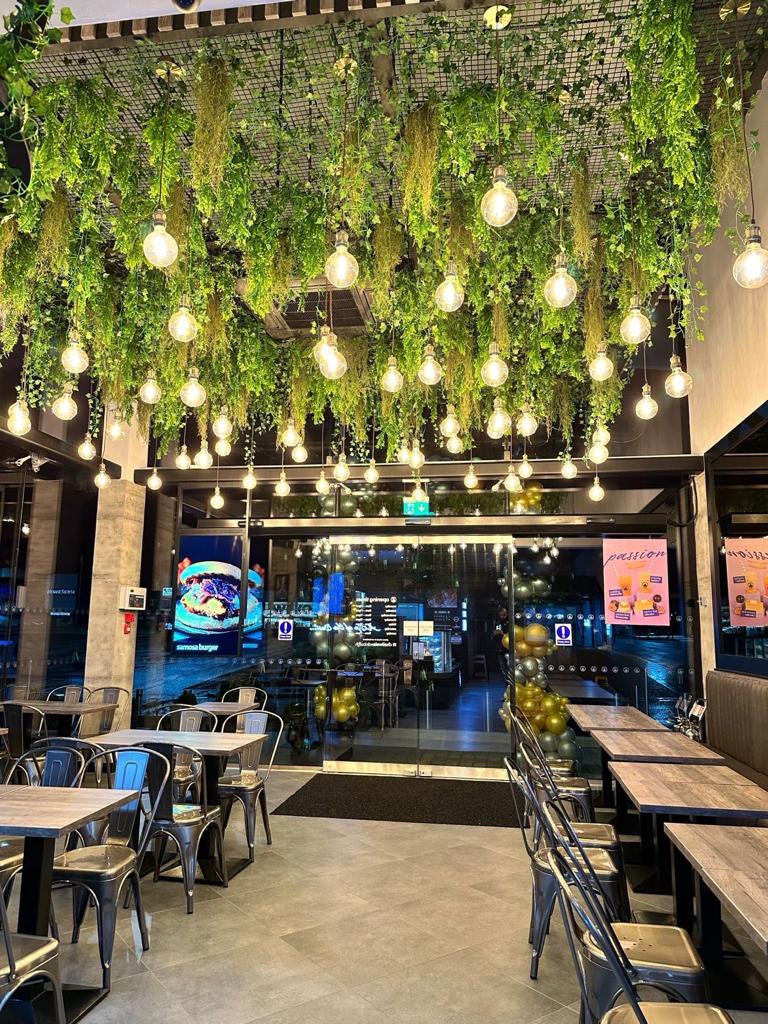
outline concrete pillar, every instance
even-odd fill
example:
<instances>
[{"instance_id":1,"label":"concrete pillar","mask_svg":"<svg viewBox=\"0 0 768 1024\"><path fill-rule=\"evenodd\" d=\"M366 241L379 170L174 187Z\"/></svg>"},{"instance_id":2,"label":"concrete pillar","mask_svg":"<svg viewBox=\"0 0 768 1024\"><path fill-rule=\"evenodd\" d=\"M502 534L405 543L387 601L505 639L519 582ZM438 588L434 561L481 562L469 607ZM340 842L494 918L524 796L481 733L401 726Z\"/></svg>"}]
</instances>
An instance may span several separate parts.
<instances>
[{"instance_id":1,"label":"concrete pillar","mask_svg":"<svg viewBox=\"0 0 768 1024\"><path fill-rule=\"evenodd\" d=\"M707 498L705 477L703 473L694 478L698 505L698 514L695 524L696 569L700 602L699 617L701 634L700 639L702 680L705 686L708 671L715 668L715 610L712 598L712 555L711 528Z\"/></svg>"}]
</instances>

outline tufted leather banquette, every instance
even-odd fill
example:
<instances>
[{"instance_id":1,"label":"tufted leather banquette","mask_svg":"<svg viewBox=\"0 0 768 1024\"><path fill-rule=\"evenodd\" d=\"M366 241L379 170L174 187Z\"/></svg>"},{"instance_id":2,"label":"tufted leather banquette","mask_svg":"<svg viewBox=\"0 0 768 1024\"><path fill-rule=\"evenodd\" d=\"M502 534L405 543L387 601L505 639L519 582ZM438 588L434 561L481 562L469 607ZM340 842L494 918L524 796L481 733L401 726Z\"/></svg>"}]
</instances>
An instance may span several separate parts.
<instances>
[{"instance_id":1,"label":"tufted leather banquette","mask_svg":"<svg viewBox=\"0 0 768 1024\"><path fill-rule=\"evenodd\" d=\"M708 745L724 755L735 769L764 787L768 789L768 680L719 670L707 672L706 687L707 708L705 719Z\"/></svg>"}]
</instances>

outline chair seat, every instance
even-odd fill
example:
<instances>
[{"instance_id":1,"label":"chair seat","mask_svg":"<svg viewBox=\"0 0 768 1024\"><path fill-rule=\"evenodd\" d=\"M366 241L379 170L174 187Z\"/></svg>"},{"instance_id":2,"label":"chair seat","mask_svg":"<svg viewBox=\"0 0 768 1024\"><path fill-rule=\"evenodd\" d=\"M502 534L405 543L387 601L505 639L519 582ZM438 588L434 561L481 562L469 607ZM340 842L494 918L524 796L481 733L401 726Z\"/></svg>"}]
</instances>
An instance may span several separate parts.
<instances>
[{"instance_id":1,"label":"chair seat","mask_svg":"<svg viewBox=\"0 0 768 1024\"><path fill-rule=\"evenodd\" d=\"M720 1008L704 1004L656 1002L641 1002L640 1007L649 1024L731 1024L732 1018ZM625 1004L615 1007L602 1017L600 1024L636 1024L636 1017L631 1007Z\"/></svg>"},{"instance_id":2,"label":"chair seat","mask_svg":"<svg viewBox=\"0 0 768 1024\"><path fill-rule=\"evenodd\" d=\"M573 773L575 763L572 759L558 758L548 759L547 760L547 765L554 774L565 774L569 775Z\"/></svg>"},{"instance_id":3,"label":"chair seat","mask_svg":"<svg viewBox=\"0 0 768 1024\"><path fill-rule=\"evenodd\" d=\"M571 827L577 838L584 844L603 846L618 846L620 839L615 829L611 824L573 821ZM557 825L560 836L566 837L565 826Z\"/></svg>"},{"instance_id":4,"label":"chair seat","mask_svg":"<svg viewBox=\"0 0 768 1024\"><path fill-rule=\"evenodd\" d=\"M574 793L581 793L590 792L591 788L589 783L586 779L579 777L568 777L562 778L558 776L557 781L557 790L563 794Z\"/></svg>"},{"instance_id":5,"label":"chair seat","mask_svg":"<svg viewBox=\"0 0 768 1024\"><path fill-rule=\"evenodd\" d=\"M683 929L672 926L616 922L613 926L614 933L630 961L637 967L668 969L678 971L702 972L704 966L690 937ZM603 954L589 935L585 935L585 942L591 953L602 959Z\"/></svg>"},{"instance_id":6,"label":"chair seat","mask_svg":"<svg viewBox=\"0 0 768 1024\"><path fill-rule=\"evenodd\" d=\"M586 849L585 853L592 868L598 878L615 878L619 873L616 865L608 852L601 849ZM534 856L537 867L546 872L551 873L548 860L548 850L539 850Z\"/></svg>"},{"instance_id":7,"label":"chair seat","mask_svg":"<svg viewBox=\"0 0 768 1024\"><path fill-rule=\"evenodd\" d=\"M127 846L116 844L104 844L106 845L80 847L62 854L54 860L54 882L75 877L96 876L100 878L112 878L121 875L135 867L137 860L135 852Z\"/></svg>"},{"instance_id":8,"label":"chair seat","mask_svg":"<svg viewBox=\"0 0 768 1024\"><path fill-rule=\"evenodd\" d=\"M237 775L224 775L219 780L218 787L220 792L225 792L229 789L258 789L264 784L256 770L247 769L239 772Z\"/></svg>"},{"instance_id":9,"label":"chair seat","mask_svg":"<svg viewBox=\"0 0 768 1024\"><path fill-rule=\"evenodd\" d=\"M52 938L26 935L13 933L11 937L16 965L16 975L21 976L27 974L40 967L56 955L58 948L58 941ZM5 943L0 941L0 982L7 983L9 979L10 971Z\"/></svg>"},{"instance_id":10,"label":"chair seat","mask_svg":"<svg viewBox=\"0 0 768 1024\"><path fill-rule=\"evenodd\" d=\"M23 862L24 840L19 838L0 837L0 873L4 873L21 867Z\"/></svg>"},{"instance_id":11,"label":"chair seat","mask_svg":"<svg viewBox=\"0 0 768 1024\"><path fill-rule=\"evenodd\" d=\"M158 820L157 825L161 827L165 824L191 824L205 820L208 821L214 820L221 812L219 807L209 808L206 816L201 806L193 804L173 804L173 817L172 822L165 822Z\"/></svg>"}]
</instances>

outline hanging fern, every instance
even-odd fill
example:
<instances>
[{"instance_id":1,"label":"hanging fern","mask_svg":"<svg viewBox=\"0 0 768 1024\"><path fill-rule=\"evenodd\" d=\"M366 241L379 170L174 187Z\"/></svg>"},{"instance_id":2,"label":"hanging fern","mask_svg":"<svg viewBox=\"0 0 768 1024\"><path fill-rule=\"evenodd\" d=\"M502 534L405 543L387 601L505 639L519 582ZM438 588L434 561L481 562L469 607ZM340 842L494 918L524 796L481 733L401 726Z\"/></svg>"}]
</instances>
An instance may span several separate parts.
<instances>
[{"instance_id":1,"label":"hanging fern","mask_svg":"<svg viewBox=\"0 0 768 1024\"><path fill-rule=\"evenodd\" d=\"M573 175L571 206L571 223L573 242L573 256L582 267L587 266L592 258L594 245L593 240L592 217L592 194L590 173L587 159L583 158L579 166Z\"/></svg>"},{"instance_id":2,"label":"hanging fern","mask_svg":"<svg viewBox=\"0 0 768 1024\"><path fill-rule=\"evenodd\" d=\"M372 293L374 310L379 317L387 317L391 302L395 271L402 258L404 241L402 230L391 210L386 210L381 212L372 234L373 259L370 276L370 285Z\"/></svg>"},{"instance_id":3,"label":"hanging fern","mask_svg":"<svg viewBox=\"0 0 768 1024\"><path fill-rule=\"evenodd\" d=\"M196 114L192 144L190 152L190 166L193 185L205 214L211 215L223 181L229 153L230 139L230 121L235 79L230 64L222 54L207 55L197 67L192 90Z\"/></svg>"},{"instance_id":4,"label":"hanging fern","mask_svg":"<svg viewBox=\"0 0 768 1024\"><path fill-rule=\"evenodd\" d=\"M710 132L714 186L719 209L721 210L731 200L743 201L746 195L748 176L742 134L742 102L732 76L725 75L715 93L710 114Z\"/></svg>"},{"instance_id":5,"label":"hanging fern","mask_svg":"<svg viewBox=\"0 0 768 1024\"><path fill-rule=\"evenodd\" d=\"M603 272L604 256L602 239L598 239L595 245L592 261L589 267L588 285L584 301L584 351L587 360L591 360L595 355L605 336L605 317L603 287Z\"/></svg>"},{"instance_id":6,"label":"hanging fern","mask_svg":"<svg viewBox=\"0 0 768 1024\"><path fill-rule=\"evenodd\" d=\"M418 107L410 113L406 121L404 133L407 149L407 154L403 180L403 208L412 222L427 223L431 216L437 166L440 131L439 109L435 103L429 102Z\"/></svg>"}]
</instances>

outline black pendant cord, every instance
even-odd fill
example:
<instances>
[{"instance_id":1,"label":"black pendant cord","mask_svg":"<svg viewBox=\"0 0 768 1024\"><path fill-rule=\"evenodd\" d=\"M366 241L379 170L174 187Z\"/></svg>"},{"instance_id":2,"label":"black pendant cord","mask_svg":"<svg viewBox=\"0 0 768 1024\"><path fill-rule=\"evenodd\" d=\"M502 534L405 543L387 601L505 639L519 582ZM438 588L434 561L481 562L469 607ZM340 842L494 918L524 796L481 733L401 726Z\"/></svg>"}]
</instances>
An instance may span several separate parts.
<instances>
[{"instance_id":1,"label":"black pendant cord","mask_svg":"<svg viewBox=\"0 0 768 1024\"><path fill-rule=\"evenodd\" d=\"M746 112L744 108L744 83L740 49L741 43L739 36L738 25L739 13L735 7L735 48L739 85L739 94L740 98L739 111L742 139L747 167L750 201L751 224L755 226L755 204L753 178L746 126Z\"/></svg>"}]
</instances>

